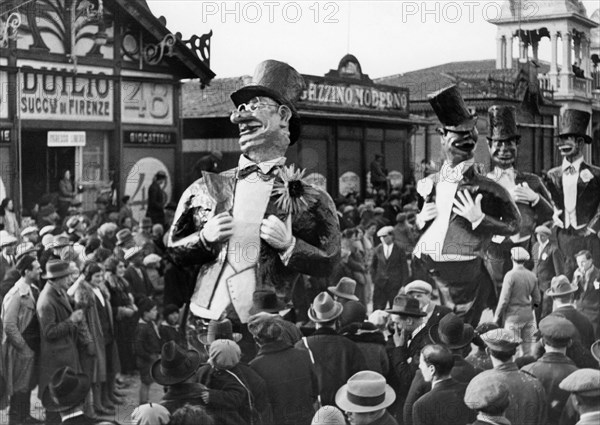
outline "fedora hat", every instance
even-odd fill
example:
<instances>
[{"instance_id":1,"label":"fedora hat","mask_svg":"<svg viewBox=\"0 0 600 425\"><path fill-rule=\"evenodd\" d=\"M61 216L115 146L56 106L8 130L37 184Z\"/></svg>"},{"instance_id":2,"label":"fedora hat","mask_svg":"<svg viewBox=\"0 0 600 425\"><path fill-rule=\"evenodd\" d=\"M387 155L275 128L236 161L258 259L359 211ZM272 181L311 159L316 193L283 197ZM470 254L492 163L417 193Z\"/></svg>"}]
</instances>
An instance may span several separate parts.
<instances>
[{"instance_id":1,"label":"fedora hat","mask_svg":"<svg viewBox=\"0 0 600 425\"><path fill-rule=\"evenodd\" d=\"M277 313L287 308L287 304L277 296L276 292L269 290L258 290L253 293L253 304L249 311L249 314L252 315L262 312L273 313Z\"/></svg>"},{"instance_id":2,"label":"fedora hat","mask_svg":"<svg viewBox=\"0 0 600 425\"><path fill-rule=\"evenodd\" d=\"M169 341L162 346L161 355L160 359L154 362L150 370L150 375L158 384L167 386L179 383L184 381L191 377L197 370L201 363L201 358L199 352L193 349L185 350L173 341Z\"/></svg>"},{"instance_id":3,"label":"fedora hat","mask_svg":"<svg viewBox=\"0 0 600 425\"><path fill-rule=\"evenodd\" d=\"M72 274L73 271L70 267L70 263L66 261L60 260L49 260L46 264L46 271L42 278L45 279L54 279L63 277Z\"/></svg>"},{"instance_id":4,"label":"fedora hat","mask_svg":"<svg viewBox=\"0 0 600 425\"><path fill-rule=\"evenodd\" d=\"M79 405L83 403L90 388L90 378L85 374L76 372L67 365L56 370L42 396L43 404L47 411L54 412L63 412Z\"/></svg>"},{"instance_id":5,"label":"fedora hat","mask_svg":"<svg viewBox=\"0 0 600 425\"><path fill-rule=\"evenodd\" d=\"M301 74L292 67L286 63L274 60L265 60L256 67L251 83L243 87L231 94L231 98L236 107L258 96L263 96L271 98L280 104L288 106L292 112L292 117L290 121L290 144L294 144L298 139L300 132L300 122L298 113L296 108L296 104L306 86L304 79Z\"/></svg>"},{"instance_id":6,"label":"fedora hat","mask_svg":"<svg viewBox=\"0 0 600 425\"><path fill-rule=\"evenodd\" d=\"M135 246L125 250L124 255L124 260L128 261L129 260L134 257L138 255L143 254L143 247L137 246Z\"/></svg>"},{"instance_id":7,"label":"fedora hat","mask_svg":"<svg viewBox=\"0 0 600 425\"><path fill-rule=\"evenodd\" d=\"M367 413L387 408L395 401L396 395L391 386L387 384L385 378L377 372L365 370L358 372L348 379L347 383L338 390L335 397L335 401L338 407L344 411L360 413Z\"/></svg>"},{"instance_id":8,"label":"fedora hat","mask_svg":"<svg viewBox=\"0 0 600 425\"><path fill-rule=\"evenodd\" d=\"M0 248L2 247L16 244L18 241L15 237L5 230L0 230Z\"/></svg>"},{"instance_id":9,"label":"fedora hat","mask_svg":"<svg viewBox=\"0 0 600 425\"><path fill-rule=\"evenodd\" d=\"M444 129L456 132L470 132L475 128L477 121L477 115L471 112L467 107L456 85L452 85L428 95L428 99L436 115L440 121Z\"/></svg>"},{"instance_id":10,"label":"fedora hat","mask_svg":"<svg viewBox=\"0 0 600 425\"><path fill-rule=\"evenodd\" d=\"M465 347L471 343L475 334L473 327L469 324L465 324L462 319L452 312L446 315L436 324L431 327L429 331L429 335L432 341L437 344L442 344L446 346L450 349L459 349Z\"/></svg>"},{"instance_id":11,"label":"fedora hat","mask_svg":"<svg viewBox=\"0 0 600 425\"><path fill-rule=\"evenodd\" d=\"M342 277L336 285L337 286L329 286L328 289L329 292L339 297L353 301L359 301L358 297L355 295L356 281L353 279L346 277Z\"/></svg>"},{"instance_id":12,"label":"fedora hat","mask_svg":"<svg viewBox=\"0 0 600 425\"><path fill-rule=\"evenodd\" d=\"M51 248L60 248L71 245L71 242L68 236L64 234L60 234L54 236Z\"/></svg>"},{"instance_id":13,"label":"fedora hat","mask_svg":"<svg viewBox=\"0 0 600 425\"><path fill-rule=\"evenodd\" d=\"M236 342L240 341L243 335L239 333L233 333L233 329L231 321L229 319L225 319L220 321L211 320L208 325L207 330L198 336L198 340L204 345L209 345L216 340L221 339L232 340Z\"/></svg>"},{"instance_id":14,"label":"fedora hat","mask_svg":"<svg viewBox=\"0 0 600 425\"><path fill-rule=\"evenodd\" d=\"M117 241L116 244L117 246L121 246L127 243L128 242L134 241L133 235L130 229L127 228L119 230L116 234Z\"/></svg>"},{"instance_id":15,"label":"fedora hat","mask_svg":"<svg viewBox=\"0 0 600 425\"><path fill-rule=\"evenodd\" d=\"M577 285L570 283L567 277L563 275L559 275L552 278L550 288L546 291L546 295L553 297L565 295L573 293L577 291L578 289Z\"/></svg>"},{"instance_id":16,"label":"fedora hat","mask_svg":"<svg viewBox=\"0 0 600 425\"><path fill-rule=\"evenodd\" d=\"M407 295L402 294L394 297L392 309L384 310L391 314L405 315L406 316L420 317L427 316L425 312L421 311L419 301L416 299Z\"/></svg>"},{"instance_id":17,"label":"fedora hat","mask_svg":"<svg viewBox=\"0 0 600 425\"><path fill-rule=\"evenodd\" d=\"M492 105L488 110L489 135L486 137L490 141L498 141L515 139L519 140L521 137L517 130L515 115L515 108L511 106Z\"/></svg>"},{"instance_id":18,"label":"fedora hat","mask_svg":"<svg viewBox=\"0 0 600 425\"><path fill-rule=\"evenodd\" d=\"M573 109L565 109L560 117L560 129L559 137L563 137L574 136L583 137L586 143L592 143L592 138L587 135L587 130L591 116L589 112Z\"/></svg>"},{"instance_id":19,"label":"fedora hat","mask_svg":"<svg viewBox=\"0 0 600 425\"><path fill-rule=\"evenodd\" d=\"M329 322L337 318L342 314L343 308L342 304L336 301L326 292L322 292L317 295L308 311L308 316L310 320L316 323L320 323Z\"/></svg>"}]
</instances>

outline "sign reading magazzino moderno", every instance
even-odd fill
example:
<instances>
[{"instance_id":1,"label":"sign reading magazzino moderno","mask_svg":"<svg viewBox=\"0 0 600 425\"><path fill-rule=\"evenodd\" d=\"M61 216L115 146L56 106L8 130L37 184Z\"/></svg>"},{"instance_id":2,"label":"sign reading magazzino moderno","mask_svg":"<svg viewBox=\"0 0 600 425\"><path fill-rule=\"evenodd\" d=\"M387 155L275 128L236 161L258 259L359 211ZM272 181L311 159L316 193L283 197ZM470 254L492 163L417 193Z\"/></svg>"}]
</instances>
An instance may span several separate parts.
<instances>
[{"instance_id":1,"label":"sign reading magazzino moderno","mask_svg":"<svg viewBox=\"0 0 600 425\"><path fill-rule=\"evenodd\" d=\"M408 113L409 93L408 89L399 87L376 85L361 85L359 81L355 84L319 77L304 75L306 87L301 96L300 101L307 104L345 109L356 109L368 111L381 111L401 113Z\"/></svg>"}]
</instances>

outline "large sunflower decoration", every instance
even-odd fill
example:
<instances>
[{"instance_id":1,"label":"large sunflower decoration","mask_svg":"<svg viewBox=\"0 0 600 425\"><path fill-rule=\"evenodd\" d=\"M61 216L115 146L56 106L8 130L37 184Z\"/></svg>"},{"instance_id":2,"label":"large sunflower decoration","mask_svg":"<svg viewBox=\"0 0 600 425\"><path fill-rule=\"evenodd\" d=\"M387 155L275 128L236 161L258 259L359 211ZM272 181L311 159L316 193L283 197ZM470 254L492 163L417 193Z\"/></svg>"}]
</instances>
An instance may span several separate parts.
<instances>
[{"instance_id":1,"label":"large sunflower decoration","mask_svg":"<svg viewBox=\"0 0 600 425\"><path fill-rule=\"evenodd\" d=\"M281 167L279 174L280 179L276 179L274 183L273 195L278 197L275 202L277 207L289 214L300 214L304 212L315 202L319 191L310 184L303 180L304 175L306 170L296 170L294 165Z\"/></svg>"}]
</instances>

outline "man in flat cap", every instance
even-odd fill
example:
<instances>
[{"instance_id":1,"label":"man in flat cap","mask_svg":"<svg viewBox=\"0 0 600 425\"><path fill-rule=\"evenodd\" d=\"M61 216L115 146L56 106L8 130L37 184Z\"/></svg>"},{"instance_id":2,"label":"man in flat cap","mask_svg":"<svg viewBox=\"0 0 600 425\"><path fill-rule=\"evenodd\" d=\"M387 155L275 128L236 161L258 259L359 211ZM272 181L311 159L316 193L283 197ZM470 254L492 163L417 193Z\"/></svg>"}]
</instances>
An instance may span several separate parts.
<instances>
[{"instance_id":1,"label":"man in flat cap","mask_svg":"<svg viewBox=\"0 0 600 425\"><path fill-rule=\"evenodd\" d=\"M526 425L545 424L547 407L545 390L537 379L519 370L514 361L516 350L521 341L514 333L502 328L487 331L481 338L487 346L487 351L493 364L494 368L478 374L477 379L501 382L508 387L510 395L510 404L506 413L506 418L513 424Z\"/></svg>"},{"instance_id":2,"label":"man in flat cap","mask_svg":"<svg viewBox=\"0 0 600 425\"><path fill-rule=\"evenodd\" d=\"M566 355L567 347L571 345L576 331L572 323L563 317L555 315L551 315L541 320L539 327L542 338L541 342L545 351L544 355L535 362L524 366L521 370L535 377L540 381L546 392L548 403L548 424L559 424L560 416L570 394L559 388L560 382L574 371L578 369L574 362Z\"/></svg>"},{"instance_id":3,"label":"man in flat cap","mask_svg":"<svg viewBox=\"0 0 600 425\"><path fill-rule=\"evenodd\" d=\"M591 252L587 250L582 250L575 255L576 261L578 266L573 276L573 284L578 285L578 291L576 294L576 308L580 311L588 318L594 327L595 339L600 339L600 269L594 264Z\"/></svg>"},{"instance_id":4,"label":"man in flat cap","mask_svg":"<svg viewBox=\"0 0 600 425\"><path fill-rule=\"evenodd\" d=\"M587 129L591 116L588 112L572 109L565 109L561 116L561 131L555 145L559 150L563 158L562 164L548 171L548 187L557 209L554 216L554 224L558 245L566 261L566 275L570 276L576 268L574 255L583 249L591 251L595 264L600 264L600 168L585 162L583 158L583 151L586 144L592 144L592 138L587 135Z\"/></svg>"},{"instance_id":5,"label":"man in flat cap","mask_svg":"<svg viewBox=\"0 0 600 425\"><path fill-rule=\"evenodd\" d=\"M272 289L287 302L291 297L293 287L302 274L327 277L340 258L340 231L334 203L327 193L304 182L301 173L284 166L286 149L299 139L301 126L295 104L305 86L303 77L288 64L273 60L267 60L258 65L252 83L233 93L231 97L236 108L231 115L231 122L239 127L241 155L237 167L218 174L204 172L202 177L187 188L180 199L169 234L167 248L175 262L181 265L201 265L190 304L191 316L197 328L203 325L194 318L206 320L228 317L235 323L247 324L255 290ZM255 347L250 334L246 332L240 346Z\"/></svg>"},{"instance_id":6,"label":"man in flat cap","mask_svg":"<svg viewBox=\"0 0 600 425\"><path fill-rule=\"evenodd\" d=\"M520 246L529 251L532 237L535 227L552 219L553 207L550 194L544 185L540 177L534 174L516 170L516 164L517 152L521 137L518 133L514 107L508 106L492 105L488 111L489 133L487 137L493 168L486 176L503 186L510 194L519 209L522 219L518 232L508 237L501 235L493 236L487 251L486 263L492 278L498 287L502 284L503 276L512 267L510 253L511 247Z\"/></svg>"},{"instance_id":7,"label":"man in flat cap","mask_svg":"<svg viewBox=\"0 0 600 425\"><path fill-rule=\"evenodd\" d=\"M506 410L509 406L510 401L509 396L509 390L507 386L501 382L497 381L493 381L479 375L472 380L467 387L464 398L465 404L470 408L478 412L477 420L470 425L510 425L505 415Z\"/></svg>"},{"instance_id":8,"label":"man in flat cap","mask_svg":"<svg viewBox=\"0 0 600 425\"><path fill-rule=\"evenodd\" d=\"M468 110L456 86L451 86L430 95L429 100L443 126L438 130L445 159L440 171L419 181L416 189L421 197L422 208L417 217L417 225L424 231L414 250L414 269L429 274L436 282L442 303L464 317L465 321L477 325L487 302L494 299L494 285L484 263L484 253L492 235L511 236L518 232L520 224L520 213L508 191L496 182L480 174L474 163L474 149L478 139L477 116Z\"/></svg>"},{"instance_id":9,"label":"man in flat cap","mask_svg":"<svg viewBox=\"0 0 600 425\"><path fill-rule=\"evenodd\" d=\"M538 279L538 285L542 295L542 302L540 306L536 311L536 316L538 321L552 312L552 298L544 293L549 289L552 278L559 275L564 274L564 259L554 240L551 240L551 230L545 225L541 225L536 227L535 231L536 241L533 246L532 251L532 258L534 266L533 271L536 275Z\"/></svg>"},{"instance_id":10,"label":"man in flat cap","mask_svg":"<svg viewBox=\"0 0 600 425\"><path fill-rule=\"evenodd\" d=\"M392 306L394 298L397 294L400 288L407 282L409 275L408 265L406 255L403 249L394 240L394 229L391 225L380 228L377 234L381 242L375 249L371 266L371 275L374 286L373 301L373 310L382 310L386 308L388 304Z\"/></svg>"},{"instance_id":11,"label":"man in flat cap","mask_svg":"<svg viewBox=\"0 0 600 425\"><path fill-rule=\"evenodd\" d=\"M571 374L560 383L560 388L573 394L575 398L575 406L581 416L576 425L597 425L600 421L600 371L596 369L579 369Z\"/></svg>"},{"instance_id":12,"label":"man in flat cap","mask_svg":"<svg viewBox=\"0 0 600 425\"><path fill-rule=\"evenodd\" d=\"M494 316L494 321L519 336L524 341L521 345L522 354L529 355L535 342L536 324L533 309L538 306L541 300L537 279L534 273L526 268L525 264L531 257L524 247L516 246L510 250L513 267L504 277L498 304Z\"/></svg>"}]
</instances>

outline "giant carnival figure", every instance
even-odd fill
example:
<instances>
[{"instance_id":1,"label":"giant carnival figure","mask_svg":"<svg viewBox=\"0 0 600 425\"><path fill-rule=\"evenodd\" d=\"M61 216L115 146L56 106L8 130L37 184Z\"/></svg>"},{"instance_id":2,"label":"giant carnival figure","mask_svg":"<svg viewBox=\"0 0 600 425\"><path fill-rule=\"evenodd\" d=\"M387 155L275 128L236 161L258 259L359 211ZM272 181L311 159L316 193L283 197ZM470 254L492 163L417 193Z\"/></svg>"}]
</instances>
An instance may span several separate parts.
<instances>
[{"instance_id":1,"label":"giant carnival figure","mask_svg":"<svg viewBox=\"0 0 600 425\"><path fill-rule=\"evenodd\" d=\"M241 153L237 167L218 174L203 171L202 177L189 186L180 198L168 239L168 248L176 263L183 265L200 265L190 305L190 323L202 327L210 320L228 318L241 329L248 346L255 347L245 325L249 319L255 290L273 290L286 301L290 300L294 285L302 281L300 274L327 276L340 259L340 231L334 203L327 193L304 182L302 172L285 166L285 155L289 145L296 143L300 134L300 118L295 106L305 86L303 77L288 64L268 59L257 66L252 83L234 92L231 97L236 108L231 115L231 122L238 126Z\"/></svg>"},{"instance_id":2,"label":"giant carnival figure","mask_svg":"<svg viewBox=\"0 0 600 425\"><path fill-rule=\"evenodd\" d=\"M557 239L558 247L565 259L565 268L567 276L571 277L577 266L574 255L583 249L591 252L595 265L600 264L600 168L585 162L583 158L584 145L592 143L592 139L586 134L590 119L590 114L584 111L567 109L562 112L560 123L560 132L556 145L563 159L562 164L552 169L548 173L549 180L548 187L556 207L554 218L554 231Z\"/></svg>"},{"instance_id":3,"label":"giant carnival figure","mask_svg":"<svg viewBox=\"0 0 600 425\"><path fill-rule=\"evenodd\" d=\"M479 167L474 163L474 149L478 140L477 115L468 110L456 86L451 86L429 95L429 101L442 125L438 130L445 161L438 172L418 181L417 191L420 195L422 207L417 217L417 224L424 231L413 252L416 269L426 272L436 283L442 303L476 327L486 303L495 302L493 283L484 263L485 250L493 235L512 236L519 230L521 220L519 211L508 191L499 184L480 173Z\"/></svg>"},{"instance_id":4,"label":"giant carnival figure","mask_svg":"<svg viewBox=\"0 0 600 425\"><path fill-rule=\"evenodd\" d=\"M486 261L490 274L499 292L505 275L511 268L512 264L510 251L514 247L519 246L531 253L532 237L536 227L552 219L553 213L553 207L550 194L544 185L540 177L534 174L516 170L515 165L520 138L517 130L514 107L508 106L501 106L493 105L488 109L489 133L487 137L493 168L486 176L497 182L507 190L515 202L521 215L521 224L516 234L508 236L496 235L492 238L487 250Z\"/></svg>"}]
</instances>

